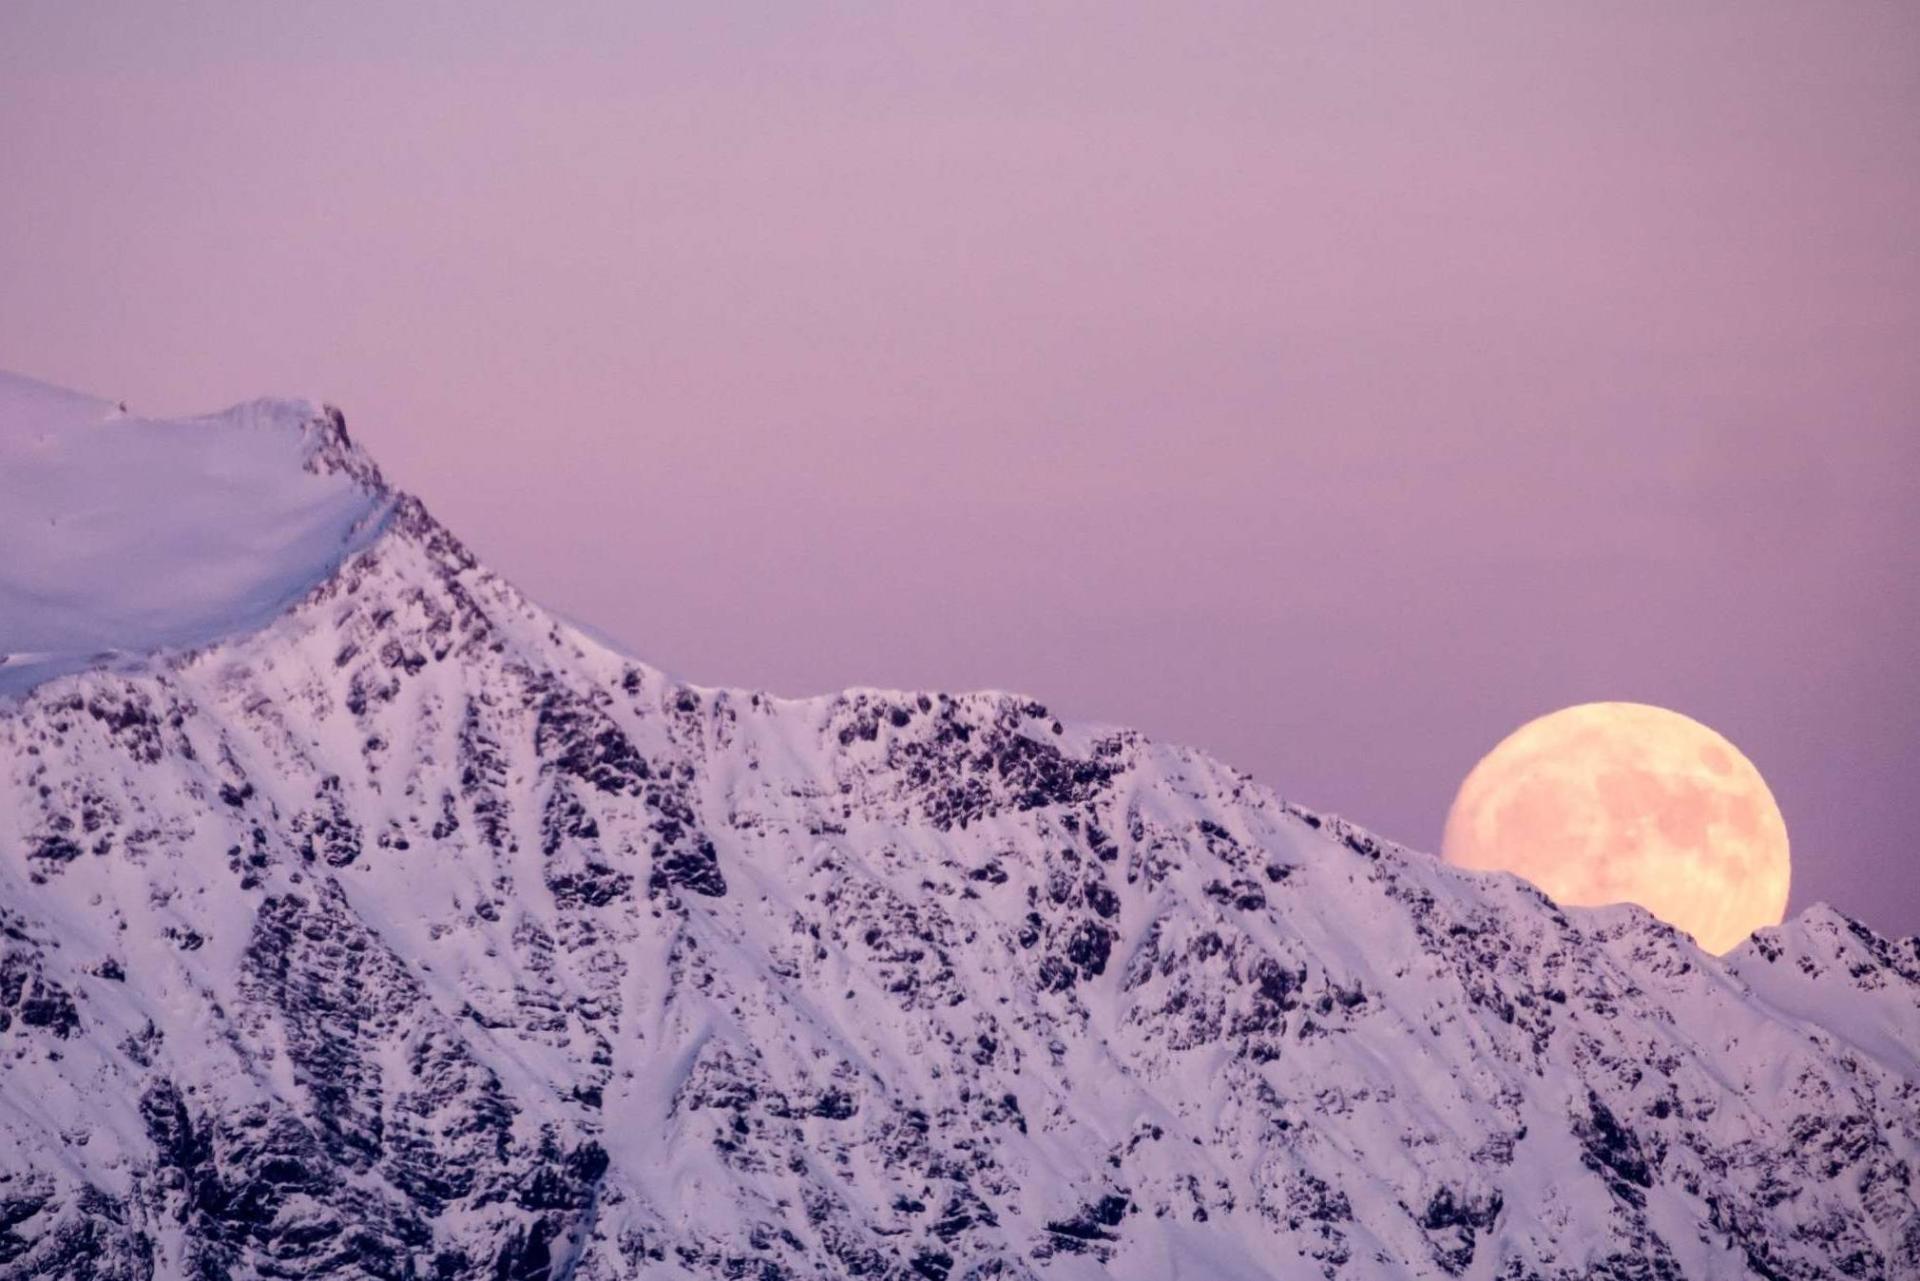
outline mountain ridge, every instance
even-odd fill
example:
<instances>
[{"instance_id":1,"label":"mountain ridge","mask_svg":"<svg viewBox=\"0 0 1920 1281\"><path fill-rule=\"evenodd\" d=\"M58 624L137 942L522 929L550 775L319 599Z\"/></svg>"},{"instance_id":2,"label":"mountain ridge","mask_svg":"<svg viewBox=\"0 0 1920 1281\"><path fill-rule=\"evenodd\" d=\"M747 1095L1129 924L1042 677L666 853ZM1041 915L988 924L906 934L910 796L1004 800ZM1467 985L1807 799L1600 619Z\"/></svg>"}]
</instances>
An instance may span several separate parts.
<instances>
[{"instance_id":1,"label":"mountain ridge","mask_svg":"<svg viewBox=\"0 0 1920 1281\"><path fill-rule=\"evenodd\" d=\"M1514 877L1465 873L1279 798L1237 770L1122 728L1071 723L1019 694L860 690L797 700L683 684L550 617L483 566L415 500L392 493L376 532L265 624L143 659L51 676L0 707L0 1165L0 1277L874 1277L944 1281L1055 1277L1895 1277L1919 1269L1920 940L1887 941L1836 911L1812 909L1717 960L1637 909L1563 910Z\"/></svg>"}]
</instances>

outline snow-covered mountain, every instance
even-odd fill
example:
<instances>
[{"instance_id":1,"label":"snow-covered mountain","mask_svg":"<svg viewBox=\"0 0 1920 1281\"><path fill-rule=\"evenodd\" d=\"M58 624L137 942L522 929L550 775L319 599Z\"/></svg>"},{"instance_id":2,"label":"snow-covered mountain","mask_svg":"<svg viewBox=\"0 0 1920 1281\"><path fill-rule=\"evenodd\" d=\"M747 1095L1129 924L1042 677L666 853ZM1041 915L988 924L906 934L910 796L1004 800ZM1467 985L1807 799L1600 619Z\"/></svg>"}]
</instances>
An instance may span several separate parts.
<instances>
[{"instance_id":1,"label":"snow-covered mountain","mask_svg":"<svg viewBox=\"0 0 1920 1281\"><path fill-rule=\"evenodd\" d=\"M894 1281L1132 1278L1884 1278L1920 1276L1920 942L1891 942L1821 907L1717 960L1637 909L1562 910L1515 878L1464 873L1293 805L1204 754L1056 717L1023 696L859 691L800 701L682 684L557 622L483 567L412 498L390 490L331 409L266 401L193 422L143 423L110 406L12 379L0 384L0 652L0 839L0 1278L883 1278Z\"/></svg>"}]
</instances>

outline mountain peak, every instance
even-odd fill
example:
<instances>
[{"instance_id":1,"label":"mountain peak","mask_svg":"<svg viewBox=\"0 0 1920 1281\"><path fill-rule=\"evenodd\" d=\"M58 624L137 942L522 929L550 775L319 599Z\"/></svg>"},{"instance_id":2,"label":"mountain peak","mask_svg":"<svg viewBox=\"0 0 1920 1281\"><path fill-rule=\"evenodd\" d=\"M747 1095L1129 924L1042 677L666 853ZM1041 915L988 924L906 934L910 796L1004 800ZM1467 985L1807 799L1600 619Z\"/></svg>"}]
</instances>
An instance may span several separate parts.
<instances>
[{"instance_id":1,"label":"mountain peak","mask_svg":"<svg viewBox=\"0 0 1920 1281\"><path fill-rule=\"evenodd\" d=\"M142 418L118 404L13 374L0 374L0 542L9 552L0 568L0 693L16 693L52 676L111 658L198 645L263 624L326 576L375 534L394 499L372 460L350 440L340 411L302 400L252 400L215 414L183 419Z\"/></svg>"}]
</instances>

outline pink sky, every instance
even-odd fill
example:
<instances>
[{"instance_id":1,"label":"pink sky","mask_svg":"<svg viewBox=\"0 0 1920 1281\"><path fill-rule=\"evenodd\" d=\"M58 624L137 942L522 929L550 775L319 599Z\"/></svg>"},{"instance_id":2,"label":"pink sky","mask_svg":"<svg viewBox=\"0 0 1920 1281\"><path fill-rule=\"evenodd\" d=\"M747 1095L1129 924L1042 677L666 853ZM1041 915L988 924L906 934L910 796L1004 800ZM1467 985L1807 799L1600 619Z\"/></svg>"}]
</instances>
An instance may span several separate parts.
<instances>
[{"instance_id":1,"label":"pink sky","mask_svg":"<svg viewBox=\"0 0 1920 1281\"><path fill-rule=\"evenodd\" d=\"M14 3L0 9L0 365L166 414L282 391L337 401L388 470L529 591L687 679L803 693L849 684L1023 688L1061 709L1205 746L1295 797L1431 848L1458 780L1502 734L1542 710L1597 698L1665 703L1726 732L1773 783L1796 843L1795 907L1823 897L1889 931L1920 931L1920 673L1920 8L1910 4L1324 5L721 6L452 4Z\"/></svg>"}]
</instances>

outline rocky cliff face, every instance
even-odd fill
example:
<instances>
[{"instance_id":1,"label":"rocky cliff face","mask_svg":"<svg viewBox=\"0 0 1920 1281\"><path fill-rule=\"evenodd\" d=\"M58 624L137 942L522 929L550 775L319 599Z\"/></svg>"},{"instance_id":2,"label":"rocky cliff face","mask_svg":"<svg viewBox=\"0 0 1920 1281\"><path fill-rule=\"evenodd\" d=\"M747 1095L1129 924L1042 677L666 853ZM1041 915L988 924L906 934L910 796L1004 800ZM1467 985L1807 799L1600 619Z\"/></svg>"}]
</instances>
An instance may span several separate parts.
<instances>
[{"instance_id":1,"label":"rocky cliff face","mask_svg":"<svg viewBox=\"0 0 1920 1281\"><path fill-rule=\"evenodd\" d=\"M864 691L801 701L682 685L561 625L489 573L412 499L388 493L338 424L312 418L308 457L373 498L337 566L265 626L148 658L121 657L14 692L0 714L0 1277L755 1278L1552 1278L1920 1276L1920 951L1819 908L1718 960L1637 910L1563 911L1514 878L1464 874L1297 807L1205 755L1057 718L1025 697Z\"/></svg>"}]
</instances>

